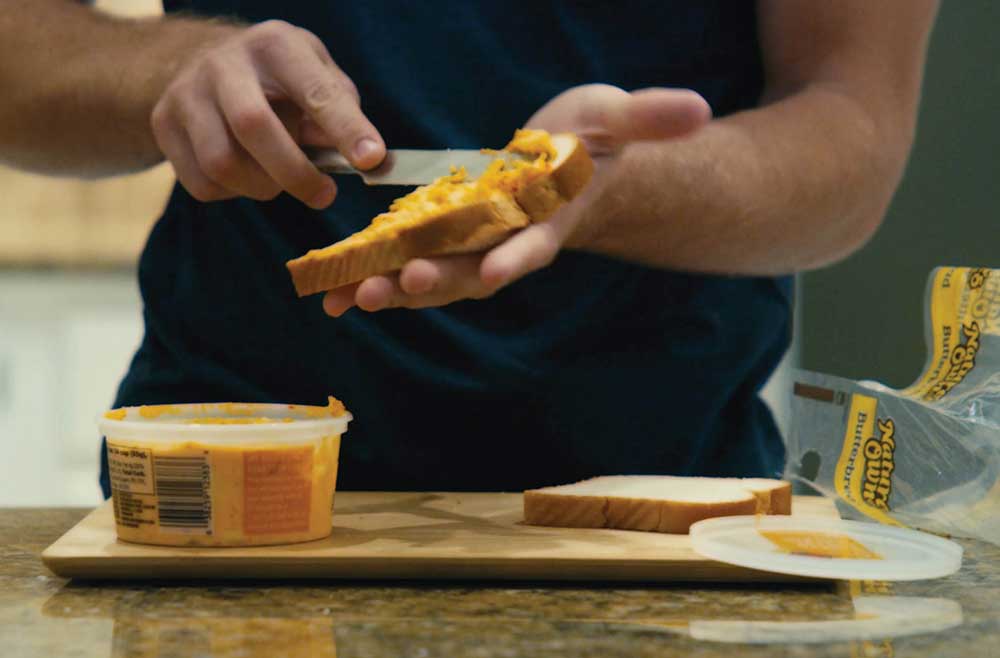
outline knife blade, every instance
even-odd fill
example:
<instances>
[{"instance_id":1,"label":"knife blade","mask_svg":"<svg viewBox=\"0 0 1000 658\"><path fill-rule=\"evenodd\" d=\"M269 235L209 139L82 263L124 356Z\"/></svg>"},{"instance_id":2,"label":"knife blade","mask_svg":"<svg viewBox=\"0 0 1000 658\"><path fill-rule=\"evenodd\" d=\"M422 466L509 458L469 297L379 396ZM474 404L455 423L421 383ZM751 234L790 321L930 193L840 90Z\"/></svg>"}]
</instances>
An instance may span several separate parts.
<instances>
[{"instance_id":1,"label":"knife blade","mask_svg":"<svg viewBox=\"0 0 1000 658\"><path fill-rule=\"evenodd\" d=\"M388 149L385 160L376 168L364 171L354 168L341 153L332 149L311 149L306 151L312 163L320 170L332 174L350 174L359 175L367 185L424 185L450 173L452 167L465 167L469 180L478 178L495 159L501 157L508 161L528 159L518 154L502 151L483 152L479 150L461 149L428 150L408 149Z\"/></svg>"}]
</instances>

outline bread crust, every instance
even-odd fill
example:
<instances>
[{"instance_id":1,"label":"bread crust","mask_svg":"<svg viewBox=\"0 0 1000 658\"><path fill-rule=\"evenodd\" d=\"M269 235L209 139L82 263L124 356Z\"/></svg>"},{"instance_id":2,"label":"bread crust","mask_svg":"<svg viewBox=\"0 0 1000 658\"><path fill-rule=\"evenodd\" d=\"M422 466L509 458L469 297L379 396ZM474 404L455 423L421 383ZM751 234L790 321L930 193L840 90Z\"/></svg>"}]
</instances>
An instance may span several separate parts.
<instances>
[{"instance_id":1,"label":"bread crust","mask_svg":"<svg viewBox=\"0 0 1000 658\"><path fill-rule=\"evenodd\" d=\"M524 492L524 506L525 522L530 525L593 528L607 528L606 500L591 496L552 496L542 492L529 490Z\"/></svg>"},{"instance_id":2,"label":"bread crust","mask_svg":"<svg viewBox=\"0 0 1000 658\"><path fill-rule=\"evenodd\" d=\"M792 491L791 483L786 481L755 478L743 479L743 482L758 500L758 512L779 515L791 515Z\"/></svg>"},{"instance_id":3,"label":"bread crust","mask_svg":"<svg viewBox=\"0 0 1000 658\"><path fill-rule=\"evenodd\" d=\"M514 231L529 224L529 218L514 205L483 201L453 209L420 223L400 227L390 234L355 245L344 244L341 251L313 252L287 263L297 294L302 297L359 281L377 274L398 270L408 261L418 257L478 251L499 243Z\"/></svg>"},{"instance_id":4,"label":"bread crust","mask_svg":"<svg viewBox=\"0 0 1000 658\"><path fill-rule=\"evenodd\" d=\"M548 175L530 183L516 195L517 202L529 216L532 222L538 222L546 220L561 206L576 197L586 186L592 176L594 167L593 162L583 145L578 141L563 162L559 163Z\"/></svg>"},{"instance_id":5,"label":"bread crust","mask_svg":"<svg viewBox=\"0 0 1000 658\"><path fill-rule=\"evenodd\" d=\"M681 534L687 534L692 524L702 520L721 516L763 514L791 514L791 484L783 481L749 480L755 484L743 489L744 495L725 501L700 502L605 495L579 495L559 493L560 486L524 491L523 504L525 523L532 525L585 528L607 528ZM739 478L719 478L720 482L739 483Z\"/></svg>"},{"instance_id":6,"label":"bread crust","mask_svg":"<svg viewBox=\"0 0 1000 658\"><path fill-rule=\"evenodd\" d=\"M416 223L394 227L383 236L353 243L348 239L324 249L312 251L286 264L298 297L303 297L360 281L370 276L398 270L413 258L483 251L503 241L514 232L532 223L546 219L585 187L593 172L593 163L581 142L572 135L572 149L550 172L528 184L515 195L515 200L500 197L455 208L426 218Z\"/></svg>"}]
</instances>

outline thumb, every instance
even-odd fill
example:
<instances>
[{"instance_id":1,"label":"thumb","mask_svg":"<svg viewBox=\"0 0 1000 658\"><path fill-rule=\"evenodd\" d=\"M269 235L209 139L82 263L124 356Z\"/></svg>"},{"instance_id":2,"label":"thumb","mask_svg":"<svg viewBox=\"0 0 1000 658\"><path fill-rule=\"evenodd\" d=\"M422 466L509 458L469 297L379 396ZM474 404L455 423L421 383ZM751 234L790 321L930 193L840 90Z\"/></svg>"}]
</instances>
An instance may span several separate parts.
<instances>
[{"instance_id":1,"label":"thumb","mask_svg":"<svg viewBox=\"0 0 1000 658\"><path fill-rule=\"evenodd\" d=\"M620 126L619 134L631 141L666 139L684 136L702 127L711 119L712 113L710 106L703 97L694 91L681 89L650 88L631 92L624 108L625 125Z\"/></svg>"},{"instance_id":2,"label":"thumb","mask_svg":"<svg viewBox=\"0 0 1000 658\"><path fill-rule=\"evenodd\" d=\"M629 93L617 88L605 86L593 86L579 100L577 120L581 137L601 148L613 149L633 141L660 140L681 137L693 132L708 122L711 117L711 110L706 100L694 91L678 89L654 88L639 90Z\"/></svg>"}]
</instances>

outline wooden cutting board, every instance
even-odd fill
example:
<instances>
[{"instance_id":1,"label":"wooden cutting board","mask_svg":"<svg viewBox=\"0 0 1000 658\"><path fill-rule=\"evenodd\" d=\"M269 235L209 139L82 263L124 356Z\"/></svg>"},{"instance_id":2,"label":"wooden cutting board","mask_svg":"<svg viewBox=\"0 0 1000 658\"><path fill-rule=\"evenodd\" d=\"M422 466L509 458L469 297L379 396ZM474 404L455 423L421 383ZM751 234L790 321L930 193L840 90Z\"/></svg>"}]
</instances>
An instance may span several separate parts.
<instances>
[{"instance_id":1,"label":"wooden cutting board","mask_svg":"<svg viewBox=\"0 0 1000 658\"><path fill-rule=\"evenodd\" d=\"M528 526L523 523L521 494L337 492L332 536L326 539L307 543L268 547L236 548L187 548L144 546L116 540L112 509L108 502L95 510L42 553L42 560L54 573L67 578L236 578L545 580L665 582L676 581L786 581L802 579L731 566L700 557L692 550L688 536L601 529L571 529ZM794 515L839 518L833 502L821 497L795 497L793 504Z\"/></svg>"}]
</instances>

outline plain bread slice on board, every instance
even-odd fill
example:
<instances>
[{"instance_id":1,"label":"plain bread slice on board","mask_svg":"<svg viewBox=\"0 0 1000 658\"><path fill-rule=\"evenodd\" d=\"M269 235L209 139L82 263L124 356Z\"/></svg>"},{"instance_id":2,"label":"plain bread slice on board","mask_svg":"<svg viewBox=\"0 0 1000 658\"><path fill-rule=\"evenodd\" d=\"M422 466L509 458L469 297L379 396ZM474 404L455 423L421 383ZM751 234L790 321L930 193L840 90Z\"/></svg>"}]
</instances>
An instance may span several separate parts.
<instances>
[{"instance_id":1,"label":"plain bread slice on board","mask_svg":"<svg viewBox=\"0 0 1000 658\"><path fill-rule=\"evenodd\" d=\"M791 485L780 480L758 479L629 475L599 477L572 484L529 490L524 492L524 510L525 522L532 525L640 530L682 534L687 533L692 524L703 519L721 516L756 514L789 514L791 510Z\"/></svg>"}]
</instances>

